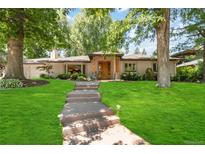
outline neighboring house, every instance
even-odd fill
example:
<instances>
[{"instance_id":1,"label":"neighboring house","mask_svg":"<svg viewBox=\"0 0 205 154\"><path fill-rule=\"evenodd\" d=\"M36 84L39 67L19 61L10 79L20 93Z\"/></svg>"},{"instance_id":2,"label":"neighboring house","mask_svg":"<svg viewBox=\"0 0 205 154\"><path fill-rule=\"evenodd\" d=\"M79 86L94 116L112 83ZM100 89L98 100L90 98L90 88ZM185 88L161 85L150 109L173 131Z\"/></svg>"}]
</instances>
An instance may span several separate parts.
<instances>
[{"instance_id":1,"label":"neighboring house","mask_svg":"<svg viewBox=\"0 0 205 154\"><path fill-rule=\"evenodd\" d=\"M154 57L139 54L125 55L121 53L116 53L112 54L100 52L95 52L87 56L76 56L63 58L58 55L55 50L51 54L50 58L28 59L24 60L24 70L26 78L38 78L42 74L47 72L40 71L37 67L47 64L53 65L52 71L51 69L51 74L55 76L59 74L70 72L81 72L92 78L103 79L119 79L122 73L128 71L135 71L142 75L145 74L146 68L152 68L154 72L157 72L157 59ZM171 76L174 76L176 73L176 64L180 58L170 58L170 68Z\"/></svg>"},{"instance_id":2,"label":"neighboring house","mask_svg":"<svg viewBox=\"0 0 205 154\"><path fill-rule=\"evenodd\" d=\"M178 52L172 54L172 57L183 58L183 59L187 56L194 56L201 57L202 55L202 51L201 50L193 49L190 49L186 50Z\"/></svg>"},{"instance_id":3,"label":"neighboring house","mask_svg":"<svg viewBox=\"0 0 205 154\"><path fill-rule=\"evenodd\" d=\"M178 58L182 58L181 59L177 64L177 68L180 67L192 66L193 67L197 66L199 62L203 62L203 51L199 49L188 49L190 50L186 50L182 51L172 54L172 57Z\"/></svg>"},{"instance_id":4,"label":"neighboring house","mask_svg":"<svg viewBox=\"0 0 205 154\"><path fill-rule=\"evenodd\" d=\"M182 63L176 66L178 67L176 68L181 67L192 66L193 67L197 66L199 62L203 62L203 61L202 57L201 59L199 59L187 62Z\"/></svg>"}]
</instances>

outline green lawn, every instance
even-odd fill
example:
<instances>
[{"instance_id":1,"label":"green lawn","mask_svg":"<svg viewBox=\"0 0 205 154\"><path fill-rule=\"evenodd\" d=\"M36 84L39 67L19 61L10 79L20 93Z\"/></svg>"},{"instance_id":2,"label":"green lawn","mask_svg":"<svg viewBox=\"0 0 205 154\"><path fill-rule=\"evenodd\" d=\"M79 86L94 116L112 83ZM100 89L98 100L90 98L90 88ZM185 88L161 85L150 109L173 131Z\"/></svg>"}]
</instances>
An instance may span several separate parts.
<instances>
[{"instance_id":1,"label":"green lawn","mask_svg":"<svg viewBox=\"0 0 205 154\"><path fill-rule=\"evenodd\" d=\"M171 88L167 89L160 89L155 86L156 82L143 81L139 82L109 82L100 84L100 90L102 97L103 102L114 109L117 104L121 105L121 110L119 115L123 124L134 132L139 135L152 144L205 144L205 84L187 83L173 83Z\"/></svg>"},{"instance_id":2,"label":"green lawn","mask_svg":"<svg viewBox=\"0 0 205 154\"><path fill-rule=\"evenodd\" d=\"M65 101L66 94L73 89L74 84L72 82L59 80L49 80L50 83L47 85L36 87L24 88L18 89L14 89L0 90L0 144L62 144L61 129L58 116L62 109Z\"/></svg>"}]
</instances>

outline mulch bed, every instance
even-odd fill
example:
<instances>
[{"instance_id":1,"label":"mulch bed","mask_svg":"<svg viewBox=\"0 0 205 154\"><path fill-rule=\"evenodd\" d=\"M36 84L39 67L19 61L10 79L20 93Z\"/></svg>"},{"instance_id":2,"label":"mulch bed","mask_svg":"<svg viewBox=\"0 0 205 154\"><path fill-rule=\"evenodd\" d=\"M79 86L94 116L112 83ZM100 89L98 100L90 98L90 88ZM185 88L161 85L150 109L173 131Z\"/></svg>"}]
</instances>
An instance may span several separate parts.
<instances>
[{"instance_id":1,"label":"mulch bed","mask_svg":"<svg viewBox=\"0 0 205 154\"><path fill-rule=\"evenodd\" d=\"M21 80L22 84L23 82L23 87L31 87L45 85L49 83L48 81L44 80L30 80L26 79L28 80Z\"/></svg>"}]
</instances>

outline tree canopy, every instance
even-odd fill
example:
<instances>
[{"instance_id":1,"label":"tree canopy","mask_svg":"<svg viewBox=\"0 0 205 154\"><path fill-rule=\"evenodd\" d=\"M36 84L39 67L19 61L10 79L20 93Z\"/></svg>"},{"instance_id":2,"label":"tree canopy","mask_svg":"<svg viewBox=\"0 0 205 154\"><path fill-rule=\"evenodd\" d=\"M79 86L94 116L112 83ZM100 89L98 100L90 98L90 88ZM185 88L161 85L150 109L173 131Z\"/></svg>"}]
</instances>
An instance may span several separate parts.
<instances>
[{"instance_id":1,"label":"tree canopy","mask_svg":"<svg viewBox=\"0 0 205 154\"><path fill-rule=\"evenodd\" d=\"M126 24L127 20L118 21L120 20L113 21L110 13L115 10L113 9L82 9L80 13L77 16L74 21L71 25L71 32L70 36L71 42L71 49L68 53L68 55L80 55L87 54L91 53L95 51L114 52L119 51L117 50L121 49L125 42L126 36L125 38L126 33L129 29L130 24Z\"/></svg>"},{"instance_id":2,"label":"tree canopy","mask_svg":"<svg viewBox=\"0 0 205 154\"><path fill-rule=\"evenodd\" d=\"M195 47L198 48L202 47L205 41L205 9L199 8L198 9L194 8L186 8L184 9L178 9L177 12L177 16L183 24L183 26L177 28L173 28L172 31L172 35L175 40L182 40L178 42L174 48L174 50L180 50L191 49Z\"/></svg>"},{"instance_id":3,"label":"tree canopy","mask_svg":"<svg viewBox=\"0 0 205 154\"><path fill-rule=\"evenodd\" d=\"M82 9L80 13L77 16L72 24L70 29L71 29L70 37L71 41L71 49L68 54L75 55L81 55L88 54L92 52L101 50L106 50L107 46L107 41L106 43L109 28L112 22L112 19L108 11L107 13L101 12L95 14L89 11L93 10L91 9Z\"/></svg>"},{"instance_id":4,"label":"tree canopy","mask_svg":"<svg viewBox=\"0 0 205 154\"><path fill-rule=\"evenodd\" d=\"M22 17L24 21L23 25L24 29L24 55L29 58L31 58L42 57L46 55L46 51L51 50L54 48L63 48L61 47L68 48L64 46L70 43L68 41L69 29L65 26L67 26L67 20L65 20L66 15L69 11L69 9L23 9L22 12ZM16 12L20 10L21 9L0 9L0 17L1 15L0 24L0 48L5 51L7 50L7 46L6 45L8 40L10 36L15 36L17 35L18 27L20 25L16 24L17 20L16 16ZM66 27L67 29L64 28Z\"/></svg>"},{"instance_id":5,"label":"tree canopy","mask_svg":"<svg viewBox=\"0 0 205 154\"><path fill-rule=\"evenodd\" d=\"M0 9L0 28L1 26L0 33L0 49L7 52L7 60L8 60L6 69L5 78L13 78L24 79L23 62L23 53L30 57L35 57L36 54L40 55L44 54L48 50L50 50L67 46L67 39L68 41L67 33L65 33L66 28L64 28L66 25L62 17L68 13L69 9L26 9L23 8L19 9Z\"/></svg>"}]
</instances>

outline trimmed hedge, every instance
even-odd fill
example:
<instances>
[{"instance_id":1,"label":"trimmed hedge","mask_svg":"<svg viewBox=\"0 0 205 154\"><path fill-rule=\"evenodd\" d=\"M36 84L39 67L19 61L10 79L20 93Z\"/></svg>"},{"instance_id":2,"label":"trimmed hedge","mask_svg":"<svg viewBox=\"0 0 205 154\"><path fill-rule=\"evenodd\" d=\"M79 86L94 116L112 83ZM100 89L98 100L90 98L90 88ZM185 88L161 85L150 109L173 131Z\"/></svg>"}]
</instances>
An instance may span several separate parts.
<instances>
[{"instance_id":1,"label":"trimmed hedge","mask_svg":"<svg viewBox=\"0 0 205 154\"><path fill-rule=\"evenodd\" d=\"M0 82L0 88L19 88L23 87L23 84L20 80L16 79L1 79Z\"/></svg>"}]
</instances>

